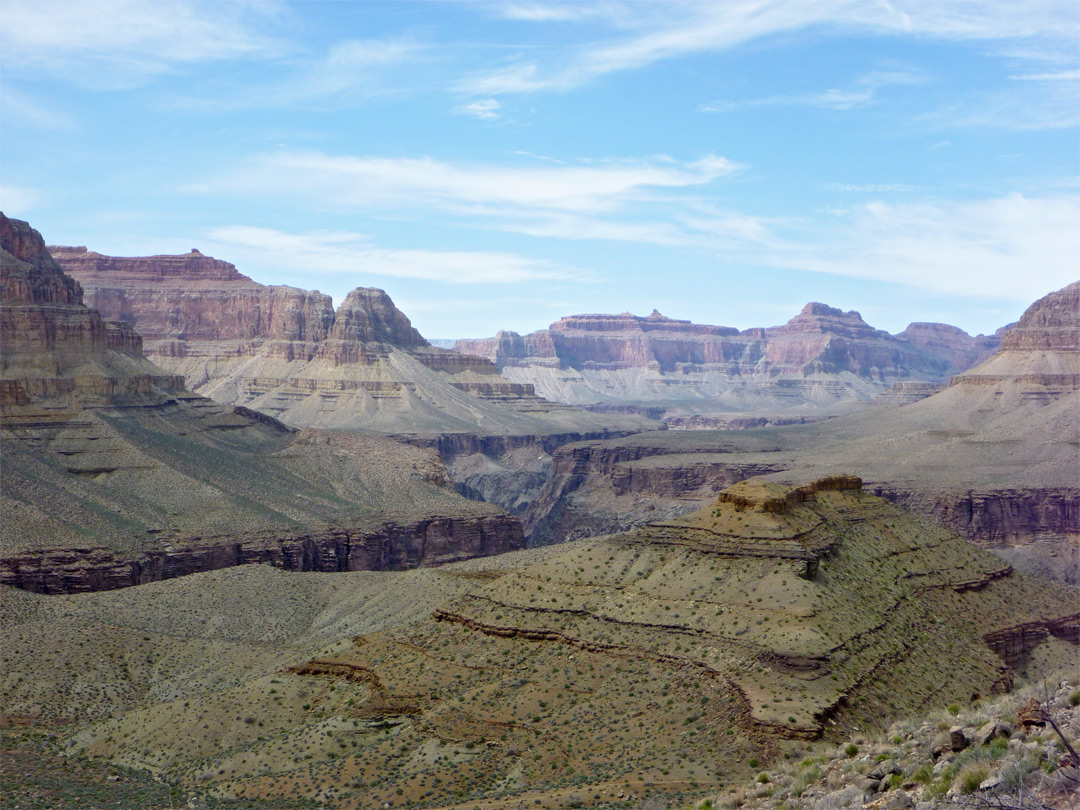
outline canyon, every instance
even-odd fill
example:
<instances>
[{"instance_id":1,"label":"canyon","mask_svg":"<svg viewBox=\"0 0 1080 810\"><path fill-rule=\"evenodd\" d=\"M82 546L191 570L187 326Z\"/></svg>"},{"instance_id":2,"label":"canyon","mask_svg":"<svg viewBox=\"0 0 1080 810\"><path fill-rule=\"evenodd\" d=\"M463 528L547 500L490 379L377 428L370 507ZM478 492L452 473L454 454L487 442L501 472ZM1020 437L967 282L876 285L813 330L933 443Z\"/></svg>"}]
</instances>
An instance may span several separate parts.
<instances>
[{"instance_id":1,"label":"canyon","mask_svg":"<svg viewBox=\"0 0 1080 810\"><path fill-rule=\"evenodd\" d=\"M606 411L632 410L660 417L680 427L689 420L736 418L743 412L789 421L844 413L888 390L893 384L911 381L939 382L984 360L998 348L1001 334L973 337L953 326L915 322L897 336L870 327L855 310L846 312L820 303L811 303L783 326L740 330L667 318L655 310L647 317L629 315L576 315L560 319L546 329L523 336L507 331L485 340L456 340L455 349L492 360L508 381L530 385L545 398Z\"/></svg>"},{"instance_id":2,"label":"canyon","mask_svg":"<svg viewBox=\"0 0 1080 810\"><path fill-rule=\"evenodd\" d=\"M392 435L434 438L454 433L489 437L489 446L508 436L542 437L570 433L580 438L614 436L658 426L635 415L601 416L563 406L536 396L533 386L505 380L490 360L433 346L425 340L383 290L361 287L350 292L335 312L331 298L319 292L258 284L228 263L194 251L181 256L107 257L82 247L54 246L49 249L61 267L83 286L87 303L107 317L129 324L143 336L146 354L159 365L186 378L189 388L223 404L241 405L266 413L291 426L370 431Z\"/></svg>"},{"instance_id":3,"label":"canyon","mask_svg":"<svg viewBox=\"0 0 1080 810\"><path fill-rule=\"evenodd\" d=\"M913 400L884 398L861 413L810 424L723 431L675 431L563 446L554 455L552 476L524 516L531 543L617 531L654 519L655 514L676 514L690 510L742 476L768 474L779 480L810 470L843 469L862 476L870 490L936 517L976 543L992 548L1021 567L1076 583L1080 562L1080 489L1077 485L1077 440L1080 430L1080 282L1037 300L1002 338L1001 350L981 364L953 377L945 390Z\"/></svg>"},{"instance_id":4,"label":"canyon","mask_svg":"<svg viewBox=\"0 0 1080 810\"><path fill-rule=\"evenodd\" d=\"M326 807L357 808L406 803L443 807L568 806L587 794L594 803L619 803L647 795L687 801L756 776L761 762L824 755L856 728L865 732L940 704L988 698L1009 688L1021 669L1030 676L1075 662L1080 635L1080 596L1066 586L1026 579L1011 566L922 515L865 492L857 476L837 475L785 484L758 478L734 484L690 516L661 520L618 535L404 572L295 573L259 565L207 572L118 591L52 596L0 589L7 628L3 696L6 712L64 721L63 751L73 759L148 770L171 785L257 802L316 801ZM77 641L99 637L91 650Z\"/></svg>"},{"instance_id":5,"label":"canyon","mask_svg":"<svg viewBox=\"0 0 1080 810\"><path fill-rule=\"evenodd\" d=\"M398 569L440 563L522 547L521 523L498 508L457 496L437 452L378 437L289 427L267 415L243 407L221 405L187 390L182 376L157 367L143 355L141 337L128 323L109 321L83 303L81 286L56 265L39 234L26 223L0 215L0 257L2 261L0 435L4 459L3 524L0 530L0 583L53 594L121 587L222 567L259 562L296 570ZM399 322L372 326L407 333ZM217 272L213 263L195 263L208 273Z\"/></svg>"},{"instance_id":6,"label":"canyon","mask_svg":"<svg viewBox=\"0 0 1080 810\"><path fill-rule=\"evenodd\" d=\"M1080 421L1080 282L1037 300L1008 331L974 338L945 325L915 323L896 336L869 327L858 314L811 303L785 326L742 332L653 316L572 316L533 336L506 336L467 354L430 345L382 290L357 287L337 308L320 292L261 285L208 255L108 258L81 248L49 248L27 223L0 215L2 295L0 610L6 619L0 726L48 730L65 761L147 773L171 791L271 808L299 801L340 809L408 805L493 810L513 803L546 808L668 799L685 802L758 777L759 763L830 755L838 742L946 704L971 705L1074 666L1080 641L1080 491L1075 478ZM18 731L4 739L21 752Z\"/></svg>"}]
</instances>

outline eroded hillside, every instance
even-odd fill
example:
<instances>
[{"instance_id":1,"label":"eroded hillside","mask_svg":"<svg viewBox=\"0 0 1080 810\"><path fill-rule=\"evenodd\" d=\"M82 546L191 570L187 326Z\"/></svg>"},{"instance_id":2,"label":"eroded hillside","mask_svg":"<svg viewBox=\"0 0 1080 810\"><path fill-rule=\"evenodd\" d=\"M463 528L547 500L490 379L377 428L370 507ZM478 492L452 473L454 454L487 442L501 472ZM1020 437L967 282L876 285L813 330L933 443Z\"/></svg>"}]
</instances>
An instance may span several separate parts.
<instances>
[{"instance_id":1,"label":"eroded hillside","mask_svg":"<svg viewBox=\"0 0 1080 810\"><path fill-rule=\"evenodd\" d=\"M505 806L508 801L556 807L586 795L590 803L660 792L693 796L753 776L752 764L786 750L953 701L964 702L1007 688L1019 667L1033 674L1075 660L1080 626L1080 597L1066 589L1026 580L1001 561L915 513L859 491L857 478L839 477L788 488L761 480L738 485L695 515L617 536L433 570L396 574L290 575L257 567L204 575L121 592L49 599L21 593L4 682L4 704L25 709L47 702L49 713L74 719L68 750L154 770L167 779L250 797L311 797L330 806ZM53 688L65 666L78 670L87 655L96 663L76 684ZM86 630L91 621L101 635L92 648L59 642ZM42 657L40 634L54 641ZM125 695L119 702L94 689Z\"/></svg>"},{"instance_id":2,"label":"eroded hillside","mask_svg":"<svg viewBox=\"0 0 1080 810\"><path fill-rule=\"evenodd\" d=\"M128 324L109 322L83 304L81 287L59 269L38 233L26 223L0 215L0 262L2 266L0 426L3 460L2 521L0 525L0 582L32 590L65 592L113 588L251 562L265 562L296 570L348 570L405 568L500 552L523 545L520 523L500 509L458 497L436 452L376 437L292 429L254 410L221 405L184 389L183 378L158 368L143 356L141 338Z\"/></svg>"}]
</instances>

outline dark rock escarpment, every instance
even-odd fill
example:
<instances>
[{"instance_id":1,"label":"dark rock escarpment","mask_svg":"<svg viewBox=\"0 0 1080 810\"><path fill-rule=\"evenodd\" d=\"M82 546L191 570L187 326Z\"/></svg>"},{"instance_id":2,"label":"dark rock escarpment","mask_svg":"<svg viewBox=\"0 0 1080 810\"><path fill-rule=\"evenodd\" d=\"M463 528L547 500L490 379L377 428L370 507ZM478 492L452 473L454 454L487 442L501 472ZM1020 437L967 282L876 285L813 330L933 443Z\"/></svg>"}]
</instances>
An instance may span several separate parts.
<instances>
[{"instance_id":1,"label":"dark rock escarpment","mask_svg":"<svg viewBox=\"0 0 1080 810\"><path fill-rule=\"evenodd\" d=\"M478 516L466 514L397 522L389 521L368 530L331 527L311 534L274 537L183 539L160 550L145 551L130 560L105 547L67 548L0 557L0 584L41 593L76 593L117 589L201 572L252 564L264 564L292 571L385 571L424 567L497 554L524 546L520 522L508 515Z\"/></svg>"}]
</instances>

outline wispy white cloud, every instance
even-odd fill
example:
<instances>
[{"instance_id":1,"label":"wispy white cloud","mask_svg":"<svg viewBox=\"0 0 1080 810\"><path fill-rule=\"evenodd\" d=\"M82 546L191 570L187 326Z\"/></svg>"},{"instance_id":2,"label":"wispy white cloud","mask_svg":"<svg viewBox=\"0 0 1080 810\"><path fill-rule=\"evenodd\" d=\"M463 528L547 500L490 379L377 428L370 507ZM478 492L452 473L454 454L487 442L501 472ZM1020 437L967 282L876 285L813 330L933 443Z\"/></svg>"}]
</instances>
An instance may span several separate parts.
<instances>
[{"instance_id":1,"label":"wispy white cloud","mask_svg":"<svg viewBox=\"0 0 1080 810\"><path fill-rule=\"evenodd\" d=\"M1080 107L1077 103L1080 80L1026 81L1023 86L1014 86L973 95L958 102L922 115L918 121L932 128L943 129L965 128L992 129L1020 132L1075 127L1080 120Z\"/></svg>"},{"instance_id":2,"label":"wispy white cloud","mask_svg":"<svg viewBox=\"0 0 1080 810\"><path fill-rule=\"evenodd\" d=\"M280 79L266 78L252 84L234 87L215 88L211 95L174 97L165 103L173 108L215 112L226 112L285 107L332 109L403 92L402 77L394 73L422 59L426 49L422 44L407 38L347 40L337 41L323 54L291 57L276 70L285 74Z\"/></svg>"},{"instance_id":3,"label":"wispy white cloud","mask_svg":"<svg viewBox=\"0 0 1080 810\"><path fill-rule=\"evenodd\" d=\"M1033 290L1053 290L1077 279L1076 257L1080 254L1080 201L1073 195L1034 197L1014 194L991 199L900 204L873 202L853 208L831 220L804 222L804 230L777 237L769 251L759 253L759 261L771 265L900 283L938 294L964 296L977 295L1022 301L1030 300Z\"/></svg>"},{"instance_id":4,"label":"wispy white cloud","mask_svg":"<svg viewBox=\"0 0 1080 810\"><path fill-rule=\"evenodd\" d=\"M508 19L533 22L561 22L580 21L601 18L616 18L625 12L625 3L606 2L556 2L550 0L543 2L514 2L492 5L491 10L498 15Z\"/></svg>"},{"instance_id":5,"label":"wispy white cloud","mask_svg":"<svg viewBox=\"0 0 1080 810\"><path fill-rule=\"evenodd\" d=\"M920 72L895 70L874 72L860 78L849 89L838 89L832 88L812 93L780 94L757 99L730 101L718 101L700 105L699 110L703 112L725 112L750 107L773 106L808 106L839 110L846 110L875 103L881 88L897 85L918 85L927 82L928 78Z\"/></svg>"},{"instance_id":6,"label":"wispy white cloud","mask_svg":"<svg viewBox=\"0 0 1080 810\"><path fill-rule=\"evenodd\" d=\"M497 100L490 98L479 100L466 104L455 107L453 111L458 114L463 114L472 115L478 118L485 119L495 119L499 117L500 104Z\"/></svg>"},{"instance_id":7,"label":"wispy white cloud","mask_svg":"<svg viewBox=\"0 0 1080 810\"><path fill-rule=\"evenodd\" d=\"M348 100L358 97L370 97L387 91L381 75L386 68L399 65L416 57L423 49L418 43L405 39L380 40L376 39L361 40L349 39L335 43L324 57L319 58L300 71L298 76L276 89L269 88L272 103L287 103L305 100Z\"/></svg>"},{"instance_id":8,"label":"wispy white cloud","mask_svg":"<svg viewBox=\"0 0 1080 810\"><path fill-rule=\"evenodd\" d=\"M575 269L513 253L494 251L450 251L384 248L372 243L365 235L353 232L323 231L293 233L267 228L236 225L211 229L208 234L212 249L224 255L234 256L245 265L286 273L296 278L297 274L335 275L349 274L360 280L372 276L427 280L455 284L508 284L541 279L582 278L585 274Z\"/></svg>"},{"instance_id":9,"label":"wispy white cloud","mask_svg":"<svg viewBox=\"0 0 1080 810\"><path fill-rule=\"evenodd\" d=\"M26 94L10 86L0 87L0 114L6 127L15 127L27 125L40 129L53 130L71 129L75 124L71 116L62 111L38 102Z\"/></svg>"},{"instance_id":10,"label":"wispy white cloud","mask_svg":"<svg viewBox=\"0 0 1080 810\"><path fill-rule=\"evenodd\" d=\"M10 216L17 218L21 218L38 206L42 200L44 195L40 190L29 187L6 185L0 185L0 209Z\"/></svg>"},{"instance_id":11,"label":"wispy white cloud","mask_svg":"<svg viewBox=\"0 0 1080 810\"><path fill-rule=\"evenodd\" d=\"M421 207L465 214L505 215L526 212L574 211L595 213L609 211L663 189L676 190L703 186L738 170L739 164L711 154L692 162L680 162L664 156L646 160L616 160L560 166L504 166L489 164L455 164L427 158L388 158L325 155L317 152L281 152L261 156L234 173L200 184L216 191L304 196L346 208L417 210Z\"/></svg>"},{"instance_id":12,"label":"wispy white cloud","mask_svg":"<svg viewBox=\"0 0 1080 810\"><path fill-rule=\"evenodd\" d=\"M949 0L881 0L875 4L859 0L732 0L722 3L700 0L693 2L656 4L640 3L606 5L603 14L589 16L606 20L621 33L615 38L582 45L548 65L527 58L468 76L458 84L462 92L486 96L547 90L567 90L613 72L643 67L654 62L704 51L728 49L760 38L812 28L828 31L930 37L957 40L1012 41L1041 38L1073 47L1080 27L1072 2L1008 3L962 3ZM547 13L537 4L511 4L518 18L540 21L586 19L572 16L562 4Z\"/></svg>"},{"instance_id":13,"label":"wispy white cloud","mask_svg":"<svg viewBox=\"0 0 1080 810\"><path fill-rule=\"evenodd\" d=\"M858 184L836 183L827 183L822 186L825 190L843 192L870 193L913 192L921 189L923 187L913 185L896 183L878 184Z\"/></svg>"},{"instance_id":14,"label":"wispy white cloud","mask_svg":"<svg viewBox=\"0 0 1080 810\"><path fill-rule=\"evenodd\" d=\"M1047 72L1032 74L1011 75L1009 78L1013 80L1028 81L1080 81L1080 70L1063 70L1065 71Z\"/></svg>"},{"instance_id":15,"label":"wispy white cloud","mask_svg":"<svg viewBox=\"0 0 1080 810\"><path fill-rule=\"evenodd\" d=\"M186 65L282 53L286 48L282 41L262 30L283 12L284 5L273 0L236 0L216 3L211 0L53 0L3 0L3 63L8 73L56 76L94 89L120 89L138 86L157 75L174 72Z\"/></svg>"}]
</instances>

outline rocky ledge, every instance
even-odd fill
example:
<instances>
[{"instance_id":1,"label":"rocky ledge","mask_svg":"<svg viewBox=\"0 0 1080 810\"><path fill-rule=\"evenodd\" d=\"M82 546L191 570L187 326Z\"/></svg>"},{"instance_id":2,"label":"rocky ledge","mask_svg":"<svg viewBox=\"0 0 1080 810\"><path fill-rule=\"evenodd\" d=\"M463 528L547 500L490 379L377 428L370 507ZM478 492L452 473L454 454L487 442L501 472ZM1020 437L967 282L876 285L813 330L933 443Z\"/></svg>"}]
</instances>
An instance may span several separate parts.
<instances>
[{"instance_id":1,"label":"rocky ledge","mask_svg":"<svg viewBox=\"0 0 1080 810\"><path fill-rule=\"evenodd\" d=\"M265 564L292 571L334 572L363 570L380 571L428 567L523 548L524 540L520 522L508 515L465 515L433 517L407 522L387 521L370 529L331 528L315 534L280 537L196 538L174 541L161 550L145 551L129 559L106 547L92 547L55 549L0 558L0 583L39 593L64 594L117 589L191 574L250 564Z\"/></svg>"}]
</instances>

